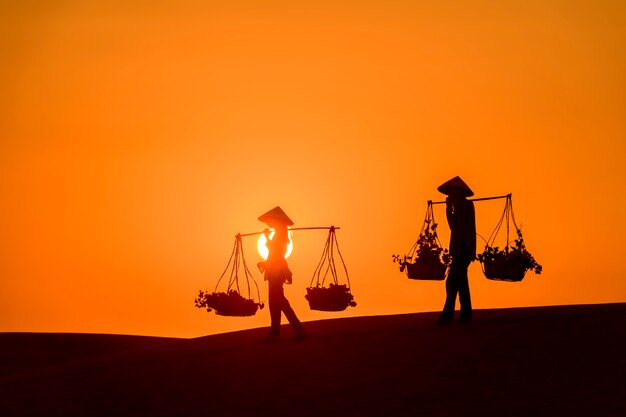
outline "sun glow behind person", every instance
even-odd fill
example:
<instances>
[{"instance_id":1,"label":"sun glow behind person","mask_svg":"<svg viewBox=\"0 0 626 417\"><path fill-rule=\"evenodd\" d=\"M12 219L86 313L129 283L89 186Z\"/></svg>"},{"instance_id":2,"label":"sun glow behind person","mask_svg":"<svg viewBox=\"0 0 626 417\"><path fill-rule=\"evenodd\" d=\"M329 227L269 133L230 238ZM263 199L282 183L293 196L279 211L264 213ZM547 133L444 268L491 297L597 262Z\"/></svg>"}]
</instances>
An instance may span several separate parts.
<instances>
[{"instance_id":1,"label":"sun glow behind person","mask_svg":"<svg viewBox=\"0 0 626 417\"><path fill-rule=\"evenodd\" d=\"M265 234L261 234L258 239L257 244L257 249L262 258L266 260L268 256L267 239ZM293 250L293 237L292 232L293 231L289 230L288 234L290 242L289 242L285 256L286 260L291 254ZM269 239L272 239L275 233L275 229L270 229Z\"/></svg>"}]
</instances>

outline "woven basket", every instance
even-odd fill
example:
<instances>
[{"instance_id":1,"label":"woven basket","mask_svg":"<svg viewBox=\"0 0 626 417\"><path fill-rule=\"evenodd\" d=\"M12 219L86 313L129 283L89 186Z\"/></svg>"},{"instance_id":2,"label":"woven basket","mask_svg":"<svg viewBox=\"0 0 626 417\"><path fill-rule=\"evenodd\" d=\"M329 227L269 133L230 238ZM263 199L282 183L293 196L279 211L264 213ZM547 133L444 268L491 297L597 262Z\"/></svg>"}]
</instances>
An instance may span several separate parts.
<instances>
[{"instance_id":1,"label":"woven basket","mask_svg":"<svg viewBox=\"0 0 626 417\"><path fill-rule=\"evenodd\" d=\"M513 259L502 258L500 259L487 260L483 262L483 271L487 279L500 281L519 282L525 277L526 270L523 264L517 260Z\"/></svg>"},{"instance_id":2,"label":"woven basket","mask_svg":"<svg viewBox=\"0 0 626 417\"><path fill-rule=\"evenodd\" d=\"M441 281L445 279L447 267L438 260L424 262L420 262L419 260L414 263L410 263L406 264L406 271L409 279L422 280L432 280Z\"/></svg>"},{"instance_id":3,"label":"woven basket","mask_svg":"<svg viewBox=\"0 0 626 417\"><path fill-rule=\"evenodd\" d=\"M307 294L305 297L309 303L310 309L312 310L325 311L342 311L350 306L355 307L356 303L353 296L345 285L337 285L331 284L331 287L311 287L307 288Z\"/></svg>"},{"instance_id":4,"label":"woven basket","mask_svg":"<svg viewBox=\"0 0 626 417\"><path fill-rule=\"evenodd\" d=\"M250 299L243 298L238 292L232 290L227 293L220 292L208 293L204 295L204 306L209 311L214 310L217 315L226 316L234 316L243 317L255 315L258 309L262 304Z\"/></svg>"}]
</instances>

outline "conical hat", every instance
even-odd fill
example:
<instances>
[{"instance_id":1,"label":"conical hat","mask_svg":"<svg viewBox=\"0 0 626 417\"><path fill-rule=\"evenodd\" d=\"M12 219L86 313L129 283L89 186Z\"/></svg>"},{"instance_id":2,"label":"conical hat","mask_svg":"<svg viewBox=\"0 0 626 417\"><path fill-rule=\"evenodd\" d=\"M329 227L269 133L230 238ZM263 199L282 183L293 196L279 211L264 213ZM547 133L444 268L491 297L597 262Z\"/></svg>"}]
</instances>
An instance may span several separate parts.
<instances>
[{"instance_id":1,"label":"conical hat","mask_svg":"<svg viewBox=\"0 0 626 417\"><path fill-rule=\"evenodd\" d=\"M442 193L448 195L455 191L462 191L463 195L467 197L473 196L474 194L467 184L458 176L457 176L447 181L438 187L437 190Z\"/></svg>"},{"instance_id":2,"label":"conical hat","mask_svg":"<svg viewBox=\"0 0 626 417\"><path fill-rule=\"evenodd\" d=\"M279 206L277 206L262 215L257 219L267 224L268 226L273 227L278 225L291 226L294 224L293 222Z\"/></svg>"}]
</instances>

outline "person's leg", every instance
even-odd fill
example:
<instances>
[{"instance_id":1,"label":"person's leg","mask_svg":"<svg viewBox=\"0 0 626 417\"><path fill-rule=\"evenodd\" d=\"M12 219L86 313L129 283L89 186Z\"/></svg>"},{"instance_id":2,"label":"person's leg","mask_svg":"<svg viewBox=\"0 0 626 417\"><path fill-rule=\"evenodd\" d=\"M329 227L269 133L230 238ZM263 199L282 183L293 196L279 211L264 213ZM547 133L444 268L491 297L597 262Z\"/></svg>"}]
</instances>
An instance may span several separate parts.
<instances>
[{"instance_id":1,"label":"person's leg","mask_svg":"<svg viewBox=\"0 0 626 417\"><path fill-rule=\"evenodd\" d=\"M472 309L470 293L468 278L468 271L469 263L464 268L460 269L459 278L459 283L458 287L459 291L460 313L460 318L463 320L468 320L472 319Z\"/></svg>"},{"instance_id":2,"label":"person's leg","mask_svg":"<svg viewBox=\"0 0 626 417\"><path fill-rule=\"evenodd\" d=\"M284 297L283 293L283 306L282 310L284 313L288 321L291 325L294 333L303 333L304 329L301 323L297 317L288 300Z\"/></svg>"},{"instance_id":3,"label":"person's leg","mask_svg":"<svg viewBox=\"0 0 626 417\"><path fill-rule=\"evenodd\" d=\"M297 317L289 302L284 295L284 289L281 284L276 290L276 299L280 301L276 303L280 305L280 309L285 315L293 330L296 334L305 332L301 323ZM280 316L279 321L280 323Z\"/></svg>"},{"instance_id":4,"label":"person's leg","mask_svg":"<svg viewBox=\"0 0 626 417\"><path fill-rule=\"evenodd\" d=\"M456 300L457 295L458 291L458 267L453 264L450 267L446 281L446 299L443 310L440 316L440 321L452 321L453 319Z\"/></svg>"},{"instance_id":5,"label":"person's leg","mask_svg":"<svg viewBox=\"0 0 626 417\"><path fill-rule=\"evenodd\" d=\"M281 316L283 295L282 284L277 285L270 282L268 282L268 300L271 323L270 331L269 335L271 336L278 337L280 333Z\"/></svg>"}]
</instances>

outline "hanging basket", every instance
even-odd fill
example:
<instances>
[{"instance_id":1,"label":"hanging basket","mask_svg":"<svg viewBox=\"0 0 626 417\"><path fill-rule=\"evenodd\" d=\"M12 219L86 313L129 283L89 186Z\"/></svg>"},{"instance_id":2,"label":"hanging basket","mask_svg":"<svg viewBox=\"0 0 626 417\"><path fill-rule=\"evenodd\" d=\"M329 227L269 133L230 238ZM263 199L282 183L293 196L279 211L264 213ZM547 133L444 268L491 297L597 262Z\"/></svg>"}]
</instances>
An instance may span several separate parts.
<instances>
[{"instance_id":1,"label":"hanging basket","mask_svg":"<svg viewBox=\"0 0 626 417\"><path fill-rule=\"evenodd\" d=\"M406 271L407 277L414 280L422 280L441 281L445 279L448 266L450 262L450 257L447 249L443 248L438 238L437 231L437 224L435 221L431 201L429 201L423 225L417 240L411 248L407 255L402 258L398 255L393 256L394 261L399 263L401 272Z\"/></svg>"},{"instance_id":2,"label":"hanging basket","mask_svg":"<svg viewBox=\"0 0 626 417\"><path fill-rule=\"evenodd\" d=\"M511 194L507 194L504 211L498 223L486 243L484 251L476 257L482 264L484 276L488 279L497 281L518 282L524 279L527 270L532 270L537 274L541 274L542 268L526 248L524 242L521 230L517 225L513 214ZM503 250L493 245L497 236L499 231L504 224L506 227L506 245ZM514 240L513 245L509 244L510 227L511 223L515 227L517 234L517 239Z\"/></svg>"},{"instance_id":3,"label":"hanging basket","mask_svg":"<svg viewBox=\"0 0 626 417\"><path fill-rule=\"evenodd\" d=\"M342 311L350 307L354 307L357 305L351 292L349 278L346 266L338 246L334 227L330 227L329 234L320 261L314 272L310 285L305 296L311 310L326 311ZM347 284L339 284L337 268L336 269L334 254L335 250L338 253L345 273Z\"/></svg>"},{"instance_id":4,"label":"hanging basket","mask_svg":"<svg viewBox=\"0 0 626 417\"><path fill-rule=\"evenodd\" d=\"M232 253L226 268L219 279L213 292L204 291L200 290L198 297L194 300L196 308L204 308L208 312L215 311L216 315L244 317L255 315L258 310L264 308L264 303L255 301L251 296L250 287L250 281L252 281L257 291L257 299L261 299L257 284L246 265L242 247L241 236L237 234ZM230 274L227 287L225 292L220 292L217 290L220 283L229 270L230 267ZM240 276L241 272L245 280L247 297L244 296L240 288Z\"/></svg>"},{"instance_id":5,"label":"hanging basket","mask_svg":"<svg viewBox=\"0 0 626 417\"><path fill-rule=\"evenodd\" d=\"M484 274L487 279L499 281L518 282L524 279L526 271L524 264L519 261L514 259L501 258L499 259L494 259L483 261L483 270Z\"/></svg>"},{"instance_id":6,"label":"hanging basket","mask_svg":"<svg viewBox=\"0 0 626 417\"><path fill-rule=\"evenodd\" d=\"M196 306L199 308L206 308L208 312L213 311L218 315L227 316L238 316L242 317L255 315L258 309L263 304L257 303L251 299L247 299L243 297L236 290L231 290L227 293L221 292L216 292L210 293L201 291L196 301Z\"/></svg>"},{"instance_id":7,"label":"hanging basket","mask_svg":"<svg viewBox=\"0 0 626 417\"><path fill-rule=\"evenodd\" d=\"M426 260L417 260L413 263L406 263L406 269L407 275L409 279L420 280L429 280L440 281L444 280L446 276L447 266L438 259L436 258L431 258Z\"/></svg>"},{"instance_id":8,"label":"hanging basket","mask_svg":"<svg viewBox=\"0 0 626 417\"><path fill-rule=\"evenodd\" d=\"M356 305L354 298L349 289L346 285L336 285L331 283L328 287L311 287L307 288L307 294L305 297L309 303L310 309L322 311L344 311L348 306L355 307Z\"/></svg>"}]
</instances>

